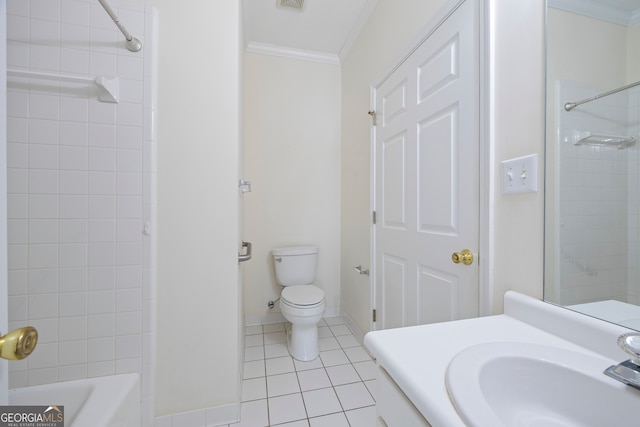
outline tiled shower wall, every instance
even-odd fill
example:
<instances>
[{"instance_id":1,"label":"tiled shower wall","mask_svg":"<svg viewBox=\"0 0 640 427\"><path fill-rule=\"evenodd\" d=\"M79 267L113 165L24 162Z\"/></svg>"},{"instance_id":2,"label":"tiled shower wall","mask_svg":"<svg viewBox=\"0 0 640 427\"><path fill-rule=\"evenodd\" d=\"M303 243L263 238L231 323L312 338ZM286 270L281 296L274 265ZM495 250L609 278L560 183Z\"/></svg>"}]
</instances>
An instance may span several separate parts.
<instances>
[{"instance_id":1,"label":"tiled shower wall","mask_svg":"<svg viewBox=\"0 0 640 427\"><path fill-rule=\"evenodd\" d=\"M8 68L77 76L119 76L119 103L99 102L96 87L90 84L8 77L9 322L12 328L30 324L37 328L40 336L37 350L28 359L10 364L10 388L122 373L136 372L142 375L143 412L144 426L151 423L153 381L155 255L154 242L156 201L155 192L155 140L156 10L142 4L115 1L109 2L127 29L144 44L142 51L133 54L124 47L124 38L96 0L7 0Z\"/></svg>"},{"instance_id":2,"label":"tiled shower wall","mask_svg":"<svg viewBox=\"0 0 640 427\"><path fill-rule=\"evenodd\" d=\"M558 255L560 259L559 280L561 286L558 303L575 304L588 301L614 299L637 304L638 286L638 170L638 142L626 148L583 145L575 145L575 131L587 131L598 134L639 136L639 95L636 89L607 97L581 106L570 112L560 111L558 119L559 162L557 166L560 183L559 194L559 242ZM563 101L584 99L606 90L589 87L569 82L559 82L558 91L559 99Z\"/></svg>"}]
</instances>

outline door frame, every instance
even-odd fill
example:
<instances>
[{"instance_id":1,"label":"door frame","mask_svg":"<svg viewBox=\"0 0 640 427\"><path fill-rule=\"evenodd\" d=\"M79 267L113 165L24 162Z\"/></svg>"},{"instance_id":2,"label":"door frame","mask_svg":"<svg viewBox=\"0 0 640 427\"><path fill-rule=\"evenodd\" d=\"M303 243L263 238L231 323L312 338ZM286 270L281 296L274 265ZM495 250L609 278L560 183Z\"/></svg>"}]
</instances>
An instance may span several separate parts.
<instances>
[{"instance_id":1,"label":"door frame","mask_svg":"<svg viewBox=\"0 0 640 427\"><path fill-rule=\"evenodd\" d=\"M370 86L370 111L375 111L377 90L446 19L466 1L477 1L479 8L479 129L479 185L481 190L479 194L479 229L478 264L479 305L478 310L479 316L493 315L493 277L492 273L493 245L493 207L495 196L495 180L493 155L494 128L493 124L494 110L494 95L492 89L495 76L492 53L492 45L494 30L492 26L493 0L449 0L423 28L414 42L404 51L399 60L374 85ZM376 228L372 220L370 226L370 309L375 310L377 297L376 281L377 275L375 258L376 254ZM374 213L377 203L375 191L376 169L376 134L373 120L370 129L370 211ZM370 331L376 330L376 322L370 317Z\"/></svg>"}]
</instances>

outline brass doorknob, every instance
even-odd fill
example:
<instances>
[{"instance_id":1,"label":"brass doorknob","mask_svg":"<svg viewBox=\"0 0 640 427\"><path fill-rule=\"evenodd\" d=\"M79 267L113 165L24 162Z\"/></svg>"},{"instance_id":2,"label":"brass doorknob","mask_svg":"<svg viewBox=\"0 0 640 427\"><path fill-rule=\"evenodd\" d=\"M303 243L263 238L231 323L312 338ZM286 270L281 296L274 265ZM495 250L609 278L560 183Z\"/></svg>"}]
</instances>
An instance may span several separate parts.
<instances>
[{"instance_id":1,"label":"brass doorknob","mask_svg":"<svg viewBox=\"0 0 640 427\"><path fill-rule=\"evenodd\" d=\"M34 327L28 326L10 332L0 338L0 358L11 360L20 360L29 356L33 351L37 345L38 335L37 331Z\"/></svg>"},{"instance_id":2,"label":"brass doorknob","mask_svg":"<svg viewBox=\"0 0 640 427\"><path fill-rule=\"evenodd\" d=\"M457 264L461 263L465 265L469 265L473 263L473 254L470 250L466 249L461 250L463 251L458 252L454 252L452 255L452 261Z\"/></svg>"}]
</instances>

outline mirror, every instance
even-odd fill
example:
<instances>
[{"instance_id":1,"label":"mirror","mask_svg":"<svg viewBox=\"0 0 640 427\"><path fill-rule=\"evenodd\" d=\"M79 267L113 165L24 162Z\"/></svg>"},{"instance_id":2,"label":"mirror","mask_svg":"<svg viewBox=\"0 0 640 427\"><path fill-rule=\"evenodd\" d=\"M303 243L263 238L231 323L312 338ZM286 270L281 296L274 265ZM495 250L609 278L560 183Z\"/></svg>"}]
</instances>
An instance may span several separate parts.
<instances>
[{"instance_id":1,"label":"mirror","mask_svg":"<svg viewBox=\"0 0 640 427\"><path fill-rule=\"evenodd\" d=\"M545 269L544 300L635 329L640 330L640 85L632 85L640 80L640 0L547 0L547 55L545 209ZM577 102L575 108L564 108L567 102ZM632 87L616 91L628 85Z\"/></svg>"}]
</instances>

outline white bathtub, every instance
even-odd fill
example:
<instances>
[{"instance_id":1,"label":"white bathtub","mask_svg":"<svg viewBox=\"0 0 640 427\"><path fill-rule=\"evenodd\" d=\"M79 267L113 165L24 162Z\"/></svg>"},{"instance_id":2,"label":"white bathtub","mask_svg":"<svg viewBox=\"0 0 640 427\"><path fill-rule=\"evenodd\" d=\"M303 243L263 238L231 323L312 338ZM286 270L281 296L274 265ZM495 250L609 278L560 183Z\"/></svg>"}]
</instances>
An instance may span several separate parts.
<instances>
[{"instance_id":1,"label":"white bathtub","mask_svg":"<svg viewBox=\"0 0 640 427\"><path fill-rule=\"evenodd\" d=\"M16 405L64 405L65 427L140 427L140 378L138 374L123 374L119 375L101 377L13 389L9 391L9 404Z\"/></svg>"}]
</instances>

